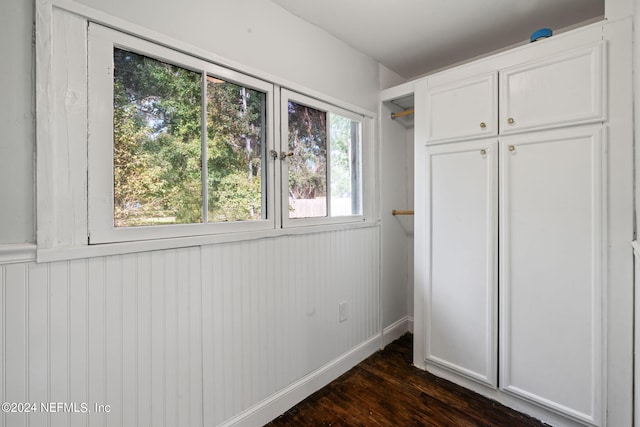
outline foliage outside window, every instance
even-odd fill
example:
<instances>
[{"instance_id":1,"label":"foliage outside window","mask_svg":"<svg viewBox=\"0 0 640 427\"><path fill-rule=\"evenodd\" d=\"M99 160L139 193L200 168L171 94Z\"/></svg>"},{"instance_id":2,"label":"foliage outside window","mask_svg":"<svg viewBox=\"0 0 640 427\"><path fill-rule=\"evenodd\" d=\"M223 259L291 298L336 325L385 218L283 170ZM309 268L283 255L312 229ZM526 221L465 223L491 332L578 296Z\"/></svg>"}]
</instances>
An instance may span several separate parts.
<instances>
[{"instance_id":1,"label":"foliage outside window","mask_svg":"<svg viewBox=\"0 0 640 427\"><path fill-rule=\"evenodd\" d=\"M213 77L207 76L207 97L208 174L207 178L209 222L255 220L263 218L263 165L262 165L265 135L265 93L239 86Z\"/></svg>"},{"instance_id":2,"label":"foliage outside window","mask_svg":"<svg viewBox=\"0 0 640 427\"><path fill-rule=\"evenodd\" d=\"M89 243L94 244L273 230L284 227L357 222L364 219L363 197L362 134L365 121L363 116L288 90L268 82L91 22L89 29L88 86L88 221ZM273 112L277 105L281 114Z\"/></svg>"},{"instance_id":3,"label":"foliage outside window","mask_svg":"<svg viewBox=\"0 0 640 427\"><path fill-rule=\"evenodd\" d=\"M265 94L210 76L206 76L206 90L202 90L202 74L122 49L114 48L114 226L119 227L166 224L253 220L262 218L262 159L264 132L264 110ZM206 145L203 153L202 99L206 97Z\"/></svg>"},{"instance_id":4,"label":"foliage outside window","mask_svg":"<svg viewBox=\"0 0 640 427\"><path fill-rule=\"evenodd\" d=\"M315 108L289 100L287 105L288 119L288 194L289 198L288 217L292 219L301 218L352 216L362 214L361 202L360 141L361 126L359 121L327 110L330 106Z\"/></svg>"}]
</instances>

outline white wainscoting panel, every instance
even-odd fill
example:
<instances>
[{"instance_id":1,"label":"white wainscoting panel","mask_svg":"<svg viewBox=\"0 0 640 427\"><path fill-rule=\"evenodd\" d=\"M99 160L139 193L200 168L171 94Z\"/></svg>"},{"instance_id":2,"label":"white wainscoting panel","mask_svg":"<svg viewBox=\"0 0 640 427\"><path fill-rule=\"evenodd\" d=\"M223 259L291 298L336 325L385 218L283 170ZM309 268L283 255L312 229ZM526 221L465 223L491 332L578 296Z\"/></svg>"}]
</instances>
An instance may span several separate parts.
<instances>
[{"instance_id":1,"label":"white wainscoting panel","mask_svg":"<svg viewBox=\"0 0 640 427\"><path fill-rule=\"evenodd\" d=\"M378 295L377 291L378 273L376 255L372 250L377 244L377 236L367 229L360 231L340 232L288 237L281 239L265 239L255 243L238 243L202 248L203 278L203 347L204 401L211 403L204 408L205 424L217 424L273 394L346 352L379 332ZM347 300L348 321L339 323L338 303Z\"/></svg>"},{"instance_id":2,"label":"white wainscoting panel","mask_svg":"<svg viewBox=\"0 0 640 427\"><path fill-rule=\"evenodd\" d=\"M379 295L379 229L375 227L207 246L39 264L29 263L0 265L0 402L36 402L39 410L33 414L0 413L0 426L213 426L232 419L241 421L244 412L380 334ZM77 411L42 412L39 404L53 402L77 404ZM347 321L339 322L338 303L347 301ZM109 413L97 411L95 405L109 405ZM87 404L90 413L83 413L82 403Z\"/></svg>"},{"instance_id":3,"label":"white wainscoting panel","mask_svg":"<svg viewBox=\"0 0 640 427\"><path fill-rule=\"evenodd\" d=\"M640 273L640 243L635 239L632 243L634 258L634 267L636 273L634 279L634 307L635 311L634 322L634 346L634 361L636 368L634 371L634 414L637 414L634 418L634 427L640 427L640 369L638 368L640 365Z\"/></svg>"}]
</instances>

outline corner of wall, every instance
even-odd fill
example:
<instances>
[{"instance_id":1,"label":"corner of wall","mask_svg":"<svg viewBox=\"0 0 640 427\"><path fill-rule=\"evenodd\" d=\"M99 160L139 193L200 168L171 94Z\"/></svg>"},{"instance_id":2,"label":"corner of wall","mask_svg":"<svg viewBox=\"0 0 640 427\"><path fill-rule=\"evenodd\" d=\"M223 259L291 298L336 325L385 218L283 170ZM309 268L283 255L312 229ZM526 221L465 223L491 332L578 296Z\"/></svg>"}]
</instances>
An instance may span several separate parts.
<instances>
[{"instance_id":1,"label":"corner of wall","mask_svg":"<svg viewBox=\"0 0 640 427\"><path fill-rule=\"evenodd\" d=\"M408 80L402 76L391 70L385 66L379 63L378 65L379 73L379 80L380 90L388 89L389 88L407 82Z\"/></svg>"}]
</instances>

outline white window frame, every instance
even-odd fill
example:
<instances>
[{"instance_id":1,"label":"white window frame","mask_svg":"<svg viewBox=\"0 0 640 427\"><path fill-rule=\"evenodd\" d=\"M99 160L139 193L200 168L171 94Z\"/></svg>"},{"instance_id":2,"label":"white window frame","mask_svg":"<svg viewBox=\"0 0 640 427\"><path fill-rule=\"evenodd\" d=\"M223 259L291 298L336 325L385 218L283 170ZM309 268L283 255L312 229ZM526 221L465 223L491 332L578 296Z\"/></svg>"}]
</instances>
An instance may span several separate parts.
<instances>
[{"instance_id":1,"label":"white window frame","mask_svg":"<svg viewBox=\"0 0 640 427\"><path fill-rule=\"evenodd\" d=\"M360 223L366 221L367 203L369 195L365 191L366 174L364 158L371 153L365 147L369 137L366 124L366 117L341 107L310 97L288 89L282 88L280 97L281 141L280 153L289 153L288 140L288 105L289 101L323 111L327 113L327 213L327 217L289 218L289 199L288 195L289 187L289 171L287 158L281 156L281 200L282 228L307 227L311 226L329 224ZM331 203L330 186L331 178L330 155L331 140L330 133L330 113L334 113L360 123L360 151L359 155L360 179L360 214L343 216L330 216Z\"/></svg>"},{"instance_id":2,"label":"white window frame","mask_svg":"<svg viewBox=\"0 0 640 427\"><path fill-rule=\"evenodd\" d=\"M269 154L274 146L274 85L258 79L110 28L91 22L89 26L88 67L88 129L88 227L90 244L111 243L229 233L269 230L275 228L275 172L274 161ZM265 108L266 112L266 146L263 150L262 167L266 169L264 173L267 182L263 184L263 206L266 206L265 218L261 220L123 227L114 227L113 115L113 52L115 47L127 50L203 74L214 76L242 86L260 91L266 94ZM203 99L203 123L206 123L206 106ZM206 179L206 158L203 162L203 180ZM206 145L206 132L203 136L203 150ZM207 83L203 82L203 92Z\"/></svg>"},{"instance_id":3,"label":"white window frame","mask_svg":"<svg viewBox=\"0 0 640 427\"><path fill-rule=\"evenodd\" d=\"M36 45L37 70L36 75L36 207L37 262L44 262L212 244L377 226L380 218L378 138L376 113L336 97L220 56L213 52L84 6L54 1L54 5L40 1L36 6L40 18L37 27L39 34ZM94 52L89 52L89 45L95 43L89 37L89 28L99 25L149 45L168 48L167 61L181 65L173 59L177 53L202 61L213 75L225 80L261 90L263 83L274 90L267 92L267 141L264 145L268 155L263 160L267 181L267 220L251 223L197 224L150 226L139 232L113 230L112 207L112 184L98 186L100 165L107 168L110 182L113 167L111 152L106 159L95 154L96 143L107 140L110 151L112 146L112 93L95 100L94 75L89 75ZM361 140L362 219L351 217L314 220L306 227L300 221L283 227L280 193L283 162L272 157L281 146L281 87L333 106L338 106L363 118ZM108 223L102 224L109 234L100 236L96 216L108 212ZM106 116L96 117L97 108L108 108ZM109 201L104 209L97 208L101 197ZM105 55L111 63L113 54L111 45Z\"/></svg>"}]
</instances>

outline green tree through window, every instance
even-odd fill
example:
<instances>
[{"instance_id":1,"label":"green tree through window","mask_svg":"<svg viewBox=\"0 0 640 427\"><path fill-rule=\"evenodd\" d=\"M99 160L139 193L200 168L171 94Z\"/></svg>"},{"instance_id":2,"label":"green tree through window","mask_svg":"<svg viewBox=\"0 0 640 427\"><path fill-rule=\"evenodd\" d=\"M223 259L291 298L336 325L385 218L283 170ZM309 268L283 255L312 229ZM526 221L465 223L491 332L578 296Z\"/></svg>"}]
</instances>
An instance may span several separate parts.
<instances>
[{"instance_id":1,"label":"green tree through window","mask_svg":"<svg viewBox=\"0 0 640 427\"><path fill-rule=\"evenodd\" d=\"M324 111L288 100L288 147L290 155L287 160L288 164L289 204L289 218L302 218L348 216L361 214L360 190L361 186L360 167L360 122L328 111Z\"/></svg>"},{"instance_id":2,"label":"green tree through window","mask_svg":"<svg viewBox=\"0 0 640 427\"><path fill-rule=\"evenodd\" d=\"M254 220L263 218L263 167L262 162L265 134L265 93L207 76L205 93L202 74L115 47L114 54L114 223L116 227L203 222L206 215L209 222ZM206 95L206 131L202 128L202 106ZM203 156L206 156L206 177L203 181ZM202 136L205 131L207 139L203 154Z\"/></svg>"}]
</instances>

